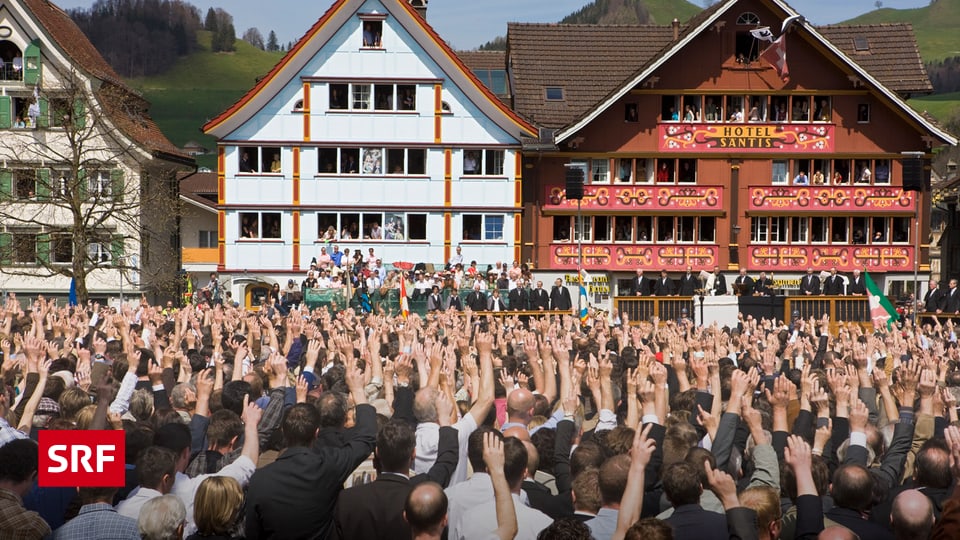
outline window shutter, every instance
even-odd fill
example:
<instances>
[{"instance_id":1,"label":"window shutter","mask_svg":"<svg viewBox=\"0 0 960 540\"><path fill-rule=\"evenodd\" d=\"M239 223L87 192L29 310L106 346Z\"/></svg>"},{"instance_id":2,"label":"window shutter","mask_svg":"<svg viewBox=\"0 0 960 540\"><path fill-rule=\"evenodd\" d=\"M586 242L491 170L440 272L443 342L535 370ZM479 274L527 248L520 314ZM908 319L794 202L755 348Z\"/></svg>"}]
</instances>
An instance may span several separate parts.
<instances>
[{"instance_id":1,"label":"window shutter","mask_svg":"<svg viewBox=\"0 0 960 540\"><path fill-rule=\"evenodd\" d=\"M0 233L0 262L4 265L9 265L12 260L12 234L8 233Z\"/></svg>"},{"instance_id":2,"label":"window shutter","mask_svg":"<svg viewBox=\"0 0 960 540\"><path fill-rule=\"evenodd\" d=\"M122 201L124 189L124 175L122 170L118 168L110 170L111 196L114 201Z\"/></svg>"},{"instance_id":3,"label":"window shutter","mask_svg":"<svg viewBox=\"0 0 960 540\"><path fill-rule=\"evenodd\" d=\"M0 198L7 199L12 198L13 176L12 170L4 169L0 171Z\"/></svg>"},{"instance_id":4,"label":"window shutter","mask_svg":"<svg viewBox=\"0 0 960 540\"><path fill-rule=\"evenodd\" d=\"M28 85L35 85L39 83L42 77L41 60L41 52L38 40L35 40L26 47L24 54L24 63L23 67L24 73L24 83Z\"/></svg>"},{"instance_id":5,"label":"window shutter","mask_svg":"<svg viewBox=\"0 0 960 540\"><path fill-rule=\"evenodd\" d=\"M49 264L50 260L51 244L51 239L50 235L45 233L37 235L36 240L36 245L37 261L41 264Z\"/></svg>"},{"instance_id":6,"label":"window shutter","mask_svg":"<svg viewBox=\"0 0 960 540\"><path fill-rule=\"evenodd\" d=\"M120 260L124 253L124 236L119 234L115 234L111 236L110 251L113 263L115 266L120 264Z\"/></svg>"},{"instance_id":7,"label":"window shutter","mask_svg":"<svg viewBox=\"0 0 960 540\"><path fill-rule=\"evenodd\" d=\"M86 171L83 169L78 169L77 173L76 186L77 193L80 201L86 201L90 198L87 179L86 178Z\"/></svg>"},{"instance_id":8,"label":"window shutter","mask_svg":"<svg viewBox=\"0 0 960 540\"><path fill-rule=\"evenodd\" d=\"M37 121L38 127L45 128L50 126L49 118L49 103L47 99L43 97L38 98L38 103L40 111L40 115Z\"/></svg>"},{"instance_id":9,"label":"window shutter","mask_svg":"<svg viewBox=\"0 0 960 540\"><path fill-rule=\"evenodd\" d=\"M46 199L50 198L52 192L50 178L50 169L45 168L37 169L37 178L36 191L38 199Z\"/></svg>"},{"instance_id":10,"label":"window shutter","mask_svg":"<svg viewBox=\"0 0 960 540\"><path fill-rule=\"evenodd\" d=\"M8 129L12 127L12 98L9 96L0 96L0 129Z\"/></svg>"},{"instance_id":11,"label":"window shutter","mask_svg":"<svg viewBox=\"0 0 960 540\"><path fill-rule=\"evenodd\" d=\"M79 130L86 128L86 113L84 100L82 98L74 99L73 117L74 127Z\"/></svg>"}]
</instances>

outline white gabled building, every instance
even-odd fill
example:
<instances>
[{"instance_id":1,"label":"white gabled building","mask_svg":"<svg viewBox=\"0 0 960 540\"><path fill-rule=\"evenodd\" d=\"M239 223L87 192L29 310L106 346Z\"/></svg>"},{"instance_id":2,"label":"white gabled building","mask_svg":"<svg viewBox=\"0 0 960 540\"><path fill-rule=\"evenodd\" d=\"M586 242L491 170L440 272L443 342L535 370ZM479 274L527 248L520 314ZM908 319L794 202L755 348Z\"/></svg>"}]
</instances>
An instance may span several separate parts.
<instances>
[{"instance_id":1,"label":"white gabled building","mask_svg":"<svg viewBox=\"0 0 960 540\"><path fill-rule=\"evenodd\" d=\"M121 295L137 298L144 293L152 302L175 297L177 285L176 173L194 168L194 161L169 142L150 118L146 101L119 77L64 11L47 0L0 0L0 289L30 298L37 294L67 298L72 278L77 277L79 295L99 301L114 301Z\"/></svg>"},{"instance_id":2,"label":"white gabled building","mask_svg":"<svg viewBox=\"0 0 960 540\"><path fill-rule=\"evenodd\" d=\"M415 8L403 0L337 0L271 72L234 105L204 126L204 132L218 137L219 271L232 278L237 299L259 284L300 277L324 244L323 234L332 228L341 249L373 249L386 265L398 261L441 264L462 244L465 260L485 264L520 258L521 211L521 139L537 137L536 129L492 95L423 19L423 1ZM372 238L380 228L382 239Z\"/></svg>"}]
</instances>

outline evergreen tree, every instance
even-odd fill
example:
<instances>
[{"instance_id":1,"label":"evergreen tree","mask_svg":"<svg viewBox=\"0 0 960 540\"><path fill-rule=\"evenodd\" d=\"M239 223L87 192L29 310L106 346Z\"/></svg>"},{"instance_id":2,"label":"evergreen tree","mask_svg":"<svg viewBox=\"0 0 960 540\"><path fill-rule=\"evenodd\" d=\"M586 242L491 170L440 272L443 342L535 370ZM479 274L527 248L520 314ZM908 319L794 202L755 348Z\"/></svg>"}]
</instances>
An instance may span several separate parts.
<instances>
[{"instance_id":1,"label":"evergreen tree","mask_svg":"<svg viewBox=\"0 0 960 540\"><path fill-rule=\"evenodd\" d=\"M266 45L266 50L272 52L277 52L280 48L276 34L272 29L269 33Z\"/></svg>"},{"instance_id":2,"label":"evergreen tree","mask_svg":"<svg viewBox=\"0 0 960 540\"><path fill-rule=\"evenodd\" d=\"M215 32L217 31L218 24L217 15L216 11L211 6L207 12L204 23L204 30Z\"/></svg>"},{"instance_id":3,"label":"evergreen tree","mask_svg":"<svg viewBox=\"0 0 960 540\"><path fill-rule=\"evenodd\" d=\"M232 23L228 23L223 25L219 33L219 42L220 48L219 50L227 52L231 52L236 50L235 42L236 40L235 30Z\"/></svg>"}]
</instances>

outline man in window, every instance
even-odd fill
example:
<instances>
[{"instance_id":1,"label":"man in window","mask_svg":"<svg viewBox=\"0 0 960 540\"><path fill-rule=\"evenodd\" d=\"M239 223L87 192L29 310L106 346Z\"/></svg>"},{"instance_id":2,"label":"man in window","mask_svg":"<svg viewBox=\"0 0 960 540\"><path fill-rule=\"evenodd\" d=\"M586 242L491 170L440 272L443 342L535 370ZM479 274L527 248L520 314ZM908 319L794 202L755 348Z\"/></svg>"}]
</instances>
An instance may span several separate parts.
<instances>
[{"instance_id":1,"label":"man in window","mask_svg":"<svg viewBox=\"0 0 960 540\"><path fill-rule=\"evenodd\" d=\"M245 173L250 173L254 172L253 166L251 162L249 152L243 152L240 163L239 168L240 172Z\"/></svg>"},{"instance_id":2,"label":"man in window","mask_svg":"<svg viewBox=\"0 0 960 540\"><path fill-rule=\"evenodd\" d=\"M477 156L475 152L466 152L463 162L464 175L474 175L479 174L479 165Z\"/></svg>"},{"instance_id":3,"label":"man in window","mask_svg":"<svg viewBox=\"0 0 960 540\"><path fill-rule=\"evenodd\" d=\"M809 185L809 179L805 171L801 170L795 177L793 181L793 185L798 185L805 186Z\"/></svg>"}]
</instances>

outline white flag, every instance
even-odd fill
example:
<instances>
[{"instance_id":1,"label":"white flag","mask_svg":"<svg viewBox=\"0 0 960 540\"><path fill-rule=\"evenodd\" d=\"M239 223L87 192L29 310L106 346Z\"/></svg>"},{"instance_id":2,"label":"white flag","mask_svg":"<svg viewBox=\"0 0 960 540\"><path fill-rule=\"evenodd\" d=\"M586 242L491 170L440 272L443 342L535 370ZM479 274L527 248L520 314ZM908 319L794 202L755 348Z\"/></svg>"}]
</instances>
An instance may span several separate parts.
<instances>
[{"instance_id":1,"label":"white flag","mask_svg":"<svg viewBox=\"0 0 960 540\"><path fill-rule=\"evenodd\" d=\"M763 41L772 42L774 41L774 37L769 27L760 27L749 31L754 38Z\"/></svg>"}]
</instances>

